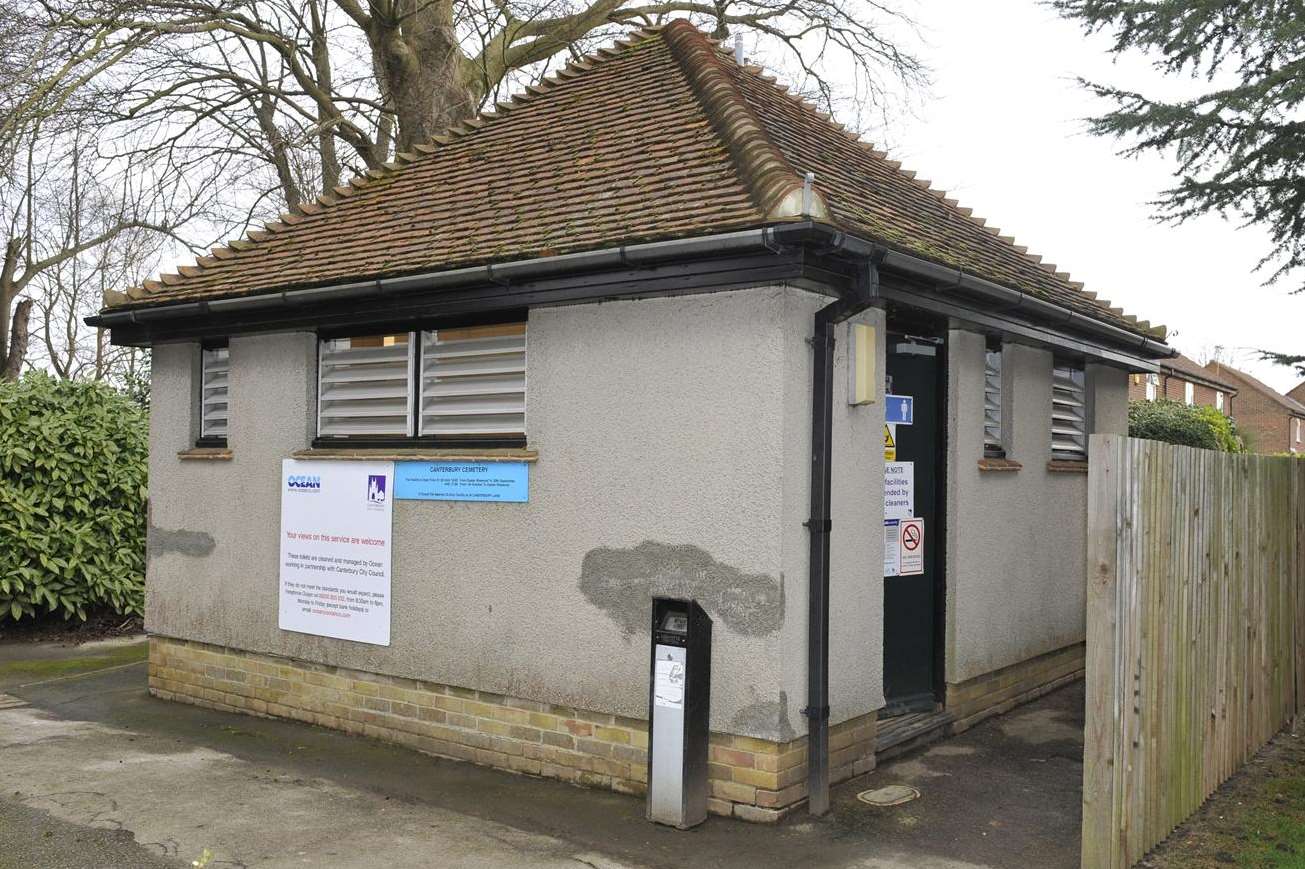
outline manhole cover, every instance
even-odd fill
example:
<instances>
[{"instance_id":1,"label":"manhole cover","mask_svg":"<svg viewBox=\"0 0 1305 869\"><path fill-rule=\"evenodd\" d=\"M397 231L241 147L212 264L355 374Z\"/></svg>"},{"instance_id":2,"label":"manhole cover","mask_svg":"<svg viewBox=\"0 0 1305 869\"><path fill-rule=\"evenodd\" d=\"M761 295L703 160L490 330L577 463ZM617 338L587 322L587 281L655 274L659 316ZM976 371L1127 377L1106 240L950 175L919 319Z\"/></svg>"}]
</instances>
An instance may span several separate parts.
<instances>
[{"instance_id":1,"label":"manhole cover","mask_svg":"<svg viewBox=\"0 0 1305 869\"><path fill-rule=\"evenodd\" d=\"M860 792L856 797L861 801L874 806L887 807L899 805L920 798L920 792L914 787L903 785L889 785L879 788Z\"/></svg>"}]
</instances>

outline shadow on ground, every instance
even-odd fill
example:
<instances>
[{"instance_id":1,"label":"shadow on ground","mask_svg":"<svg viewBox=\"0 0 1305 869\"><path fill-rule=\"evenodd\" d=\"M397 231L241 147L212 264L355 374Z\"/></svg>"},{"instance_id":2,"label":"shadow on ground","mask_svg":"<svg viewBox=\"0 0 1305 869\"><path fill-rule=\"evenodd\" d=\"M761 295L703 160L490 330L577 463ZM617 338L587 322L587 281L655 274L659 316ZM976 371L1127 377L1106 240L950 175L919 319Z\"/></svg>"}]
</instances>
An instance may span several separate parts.
<instances>
[{"instance_id":1,"label":"shadow on ground","mask_svg":"<svg viewBox=\"0 0 1305 869\"><path fill-rule=\"evenodd\" d=\"M6 689L29 705L0 710L0 800L48 814L53 828L122 829L163 860L185 865L207 847L218 856L210 866L475 866L487 865L784 867L797 865L933 869L1077 866L1081 772L1082 687L1070 686L957 737L895 760L866 777L836 788L831 815L815 821L801 814L772 829L716 818L688 833L648 825L639 799L484 769L302 724L219 713L151 698L145 691L143 664ZM895 808L873 808L855 799L859 789L904 782L920 789L922 798Z\"/></svg>"}]
</instances>

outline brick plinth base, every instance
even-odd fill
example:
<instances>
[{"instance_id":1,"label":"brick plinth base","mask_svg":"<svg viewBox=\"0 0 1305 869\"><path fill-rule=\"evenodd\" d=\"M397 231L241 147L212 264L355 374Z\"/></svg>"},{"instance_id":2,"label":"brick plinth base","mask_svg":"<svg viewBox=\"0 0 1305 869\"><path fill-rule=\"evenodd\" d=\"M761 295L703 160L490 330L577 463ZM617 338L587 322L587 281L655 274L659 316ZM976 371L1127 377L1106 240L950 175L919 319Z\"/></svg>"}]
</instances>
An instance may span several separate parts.
<instances>
[{"instance_id":1,"label":"brick plinth base","mask_svg":"<svg viewBox=\"0 0 1305 869\"><path fill-rule=\"evenodd\" d=\"M150 639L149 690L155 696L226 711L296 720L405 745L416 750L511 771L641 795L647 788L647 725L645 721L450 686L311 663L153 635ZM806 798L806 737L783 743L713 732L710 737L710 811L751 821L774 823ZM831 781L836 782L873 770L876 715L872 713L830 727Z\"/></svg>"},{"instance_id":2,"label":"brick plinth base","mask_svg":"<svg viewBox=\"0 0 1305 869\"><path fill-rule=\"evenodd\" d=\"M1083 677L1085 662L1085 645L1080 643L1021 662L964 682L946 685L946 710L954 717L949 729L951 733L960 733L987 718L1003 713Z\"/></svg>"}]
</instances>

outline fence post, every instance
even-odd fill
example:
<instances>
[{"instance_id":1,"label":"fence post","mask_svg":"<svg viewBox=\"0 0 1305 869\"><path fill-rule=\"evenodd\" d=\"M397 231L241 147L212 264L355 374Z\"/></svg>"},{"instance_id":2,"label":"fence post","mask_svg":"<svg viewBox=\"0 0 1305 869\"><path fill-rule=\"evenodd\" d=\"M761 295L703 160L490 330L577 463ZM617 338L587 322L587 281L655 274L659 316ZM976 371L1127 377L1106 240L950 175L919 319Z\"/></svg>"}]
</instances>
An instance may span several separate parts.
<instances>
[{"instance_id":1,"label":"fence post","mask_svg":"<svg viewBox=\"0 0 1305 869\"><path fill-rule=\"evenodd\" d=\"M1300 718L1305 708L1305 587L1305 506L1305 459L1296 460L1291 489L1290 510L1295 519L1295 544L1294 558L1288 570L1294 613L1292 637L1294 671L1294 709L1293 730L1300 726Z\"/></svg>"},{"instance_id":2,"label":"fence post","mask_svg":"<svg viewBox=\"0 0 1305 869\"><path fill-rule=\"evenodd\" d=\"M1116 750L1120 663L1117 659L1117 632L1118 552L1121 517L1119 513L1119 453L1127 441L1118 435L1092 435L1090 439L1087 523L1087 636L1085 670L1086 692L1081 864L1084 869L1113 869L1119 865L1118 825L1116 821Z\"/></svg>"}]
</instances>

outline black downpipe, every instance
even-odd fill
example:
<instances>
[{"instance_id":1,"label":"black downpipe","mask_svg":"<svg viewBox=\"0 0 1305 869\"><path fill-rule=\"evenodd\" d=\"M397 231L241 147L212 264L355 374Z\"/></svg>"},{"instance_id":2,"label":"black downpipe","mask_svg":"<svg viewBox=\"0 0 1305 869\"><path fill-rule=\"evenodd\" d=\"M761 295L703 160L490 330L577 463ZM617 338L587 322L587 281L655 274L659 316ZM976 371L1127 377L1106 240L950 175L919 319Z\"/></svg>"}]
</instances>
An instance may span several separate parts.
<instances>
[{"instance_id":1,"label":"black downpipe","mask_svg":"<svg viewBox=\"0 0 1305 869\"><path fill-rule=\"evenodd\" d=\"M813 817L825 814L829 807L829 615L832 454L833 358L836 325L866 309L879 296L878 257L865 263L864 271L859 274L853 295L842 298L820 309L814 316L811 447L810 518L805 524L809 532L808 649L808 699L803 713L808 719L808 808Z\"/></svg>"}]
</instances>

